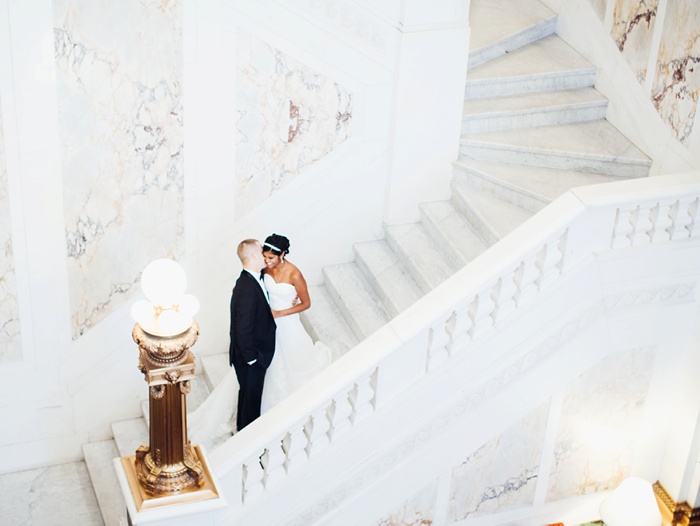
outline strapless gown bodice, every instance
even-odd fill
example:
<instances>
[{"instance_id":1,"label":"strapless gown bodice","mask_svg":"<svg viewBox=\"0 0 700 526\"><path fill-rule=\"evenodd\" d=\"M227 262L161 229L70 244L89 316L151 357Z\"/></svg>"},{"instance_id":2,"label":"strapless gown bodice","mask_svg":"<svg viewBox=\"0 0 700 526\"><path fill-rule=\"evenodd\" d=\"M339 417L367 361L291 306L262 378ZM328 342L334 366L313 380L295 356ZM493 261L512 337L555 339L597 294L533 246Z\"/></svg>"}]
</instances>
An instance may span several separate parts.
<instances>
[{"instance_id":1,"label":"strapless gown bodice","mask_svg":"<svg viewBox=\"0 0 700 526\"><path fill-rule=\"evenodd\" d=\"M273 310L282 310L290 308L298 294L293 284L283 282L278 283L269 275L265 274L263 279L269 295L270 305Z\"/></svg>"}]
</instances>

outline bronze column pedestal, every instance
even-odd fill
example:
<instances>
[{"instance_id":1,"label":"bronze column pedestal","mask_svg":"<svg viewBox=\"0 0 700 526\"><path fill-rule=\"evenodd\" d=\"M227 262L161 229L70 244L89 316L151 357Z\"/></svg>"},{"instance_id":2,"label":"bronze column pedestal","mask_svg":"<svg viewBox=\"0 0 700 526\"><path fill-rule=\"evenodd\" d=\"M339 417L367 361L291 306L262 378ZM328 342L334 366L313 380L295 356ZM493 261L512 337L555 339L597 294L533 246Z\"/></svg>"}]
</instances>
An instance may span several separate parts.
<instances>
[{"instance_id":1,"label":"bronze column pedestal","mask_svg":"<svg viewBox=\"0 0 700 526\"><path fill-rule=\"evenodd\" d=\"M171 504L219 497L199 446L190 444L187 435L187 413L186 396L190 391L190 382L195 376L194 357L190 350L198 338L200 326L194 321L192 326L181 334L170 337L158 337L145 332L138 323L134 326L132 337L139 347L139 369L144 375L149 388L149 446L139 446L134 456L121 458L123 463L137 510Z\"/></svg>"}]
</instances>

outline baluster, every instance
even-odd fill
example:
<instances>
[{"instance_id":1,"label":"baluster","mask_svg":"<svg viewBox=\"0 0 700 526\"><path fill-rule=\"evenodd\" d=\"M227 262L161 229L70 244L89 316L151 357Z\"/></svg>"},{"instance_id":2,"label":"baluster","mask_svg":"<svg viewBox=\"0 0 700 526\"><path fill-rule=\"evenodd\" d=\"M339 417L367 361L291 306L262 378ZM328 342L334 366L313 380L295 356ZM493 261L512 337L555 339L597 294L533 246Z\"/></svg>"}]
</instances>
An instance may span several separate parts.
<instances>
[{"instance_id":1,"label":"baluster","mask_svg":"<svg viewBox=\"0 0 700 526\"><path fill-rule=\"evenodd\" d=\"M696 227L694 225L697 214L697 198L692 200L684 199L677 201L673 207L673 212L670 214L673 219L673 223L669 230L671 240L684 239L691 236Z\"/></svg>"},{"instance_id":2,"label":"baluster","mask_svg":"<svg viewBox=\"0 0 700 526\"><path fill-rule=\"evenodd\" d=\"M251 457L243 466L243 501L247 502L252 498L263 493L264 491L264 480L265 472L261 460L262 457L265 453L266 449L259 457Z\"/></svg>"},{"instance_id":3,"label":"baluster","mask_svg":"<svg viewBox=\"0 0 700 526\"><path fill-rule=\"evenodd\" d=\"M330 420L328 416L328 408L324 406L311 413L313 414L307 420L304 426L304 430L308 441L306 451L310 457L314 455L324 448L329 444L330 440L329 434L330 430Z\"/></svg>"},{"instance_id":4,"label":"baluster","mask_svg":"<svg viewBox=\"0 0 700 526\"><path fill-rule=\"evenodd\" d=\"M645 207L637 207L636 212L634 215L635 222L634 223L633 232L631 235L632 246L636 246L649 243L651 239L651 233L653 228L653 224L650 217L652 213L652 209Z\"/></svg>"},{"instance_id":5,"label":"baluster","mask_svg":"<svg viewBox=\"0 0 700 526\"><path fill-rule=\"evenodd\" d=\"M611 248L622 248L631 246L631 240L630 236L633 231L632 220L632 210L619 208L617 209L611 244Z\"/></svg>"},{"instance_id":6,"label":"baluster","mask_svg":"<svg viewBox=\"0 0 700 526\"><path fill-rule=\"evenodd\" d=\"M454 326L451 340L447 347L450 355L451 356L457 351L463 348L467 344L470 339L470 331L473 325L473 321L468 307L469 303L467 304L458 305L454 316Z\"/></svg>"},{"instance_id":7,"label":"baluster","mask_svg":"<svg viewBox=\"0 0 700 526\"><path fill-rule=\"evenodd\" d=\"M261 462L265 471L264 480L265 489L271 485L284 478L286 471L284 466L286 457L281 441L266 450L261 458Z\"/></svg>"},{"instance_id":8,"label":"baluster","mask_svg":"<svg viewBox=\"0 0 700 526\"><path fill-rule=\"evenodd\" d=\"M374 403L376 391L376 368L373 373L360 380L356 383L351 395L351 401L353 408L353 413L351 417L353 425L357 423L373 413L375 409Z\"/></svg>"},{"instance_id":9,"label":"baluster","mask_svg":"<svg viewBox=\"0 0 700 526\"><path fill-rule=\"evenodd\" d=\"M347 392L338 395L334 400L333 406L329 413L331 424L329 432L331 440L338 435L349 429L351 426L350 416L352 416L353 408L349 398L349 393Z\"/></svg>"},{"instance_id":10,"label":"baluster","mask_svg":"<svg viewBox=\"0 0 700 526\"><path fill-rule=\"evenodd\" d=\"M284 438L282 442L282 447L285 453L285 460L284 465L288 473L293 471L304 463L308 457L307 449L309 442L306 434L304 425L297 425L294 429L290 430Z\"/></svg>"},{"instance_id":11,"label":"baluster","mask_svg":"<svg viewBox=\"0 0 700 526\"><path fill-rule=\"evenodd\" d=\"M494 324L502 319L515 310L515 296L517 289L514 280L514 272L507 272L505 276L502 275L493 291L492 298L494 302L495 306L492 317Z\"/></svg>"},{"instance_id":12,"label":"baluster","mask_svg":"<svg viewBox=\"0 0 700 526\"><path fill-rule=\"evenodd\" d=\"M475 339L493 329L493 324L492 313L495 307L495 304L491 297L494 286L493 284L477 294L475 308L473 318L473 329L471 335Z\"/></svg>"},{"instance_id":13,"label":"baluster","mask_svg":"<svg viewBox=\"0 0 700 526\"><path fill-rule=\"evenodd\" d=\"M449 355L448 346L451 340L450 325L454 317L454 312L447 321L442 320L435 324L429 329L428 342L427 371L432 370L447 359Z\"/></svg>"},{"instance_id":14,"label":"baluster","mask_svg":"<svg viewBox=\"0 0 700 526\"><path fill-rule=\"evenodd\" d=\"M688 214L691 219L691 221L687 228L689 232L690 237L693 238L700 235L700 198L696 198L688 204Z\"/></svg>"},{"instance_id":15,"label":"baluster","mask_svg":"<svg viewBox=\"0 0 700 526\"><path fill-rule=\"evenodd\" d=\"M671 205L667 203L663 204L659 203L652 211L651 215L653 226L651 233L651 243L669 241L670 239L669 229L672 225L671 210Z\"/></svg>"},{"instance_id":16,"label":"baluster","mask_svg":"<svg viewBox=\"0 0 700 526\"><path fill-rule=\"evenodd\" d=\"M546 244L539 253L536 264L540 270L540 275L537 281L538 287L540 290L561 274L559 266L562 262L563 253L559 245L563 243L564 235L553 242Z\"/></svg>"},{"instance_id":17,"label":"baluster","mask_svg":"<svg viewBox=\"0 0 700 526\"><path fill-rule=\"evenodd\" d=\"M517 290L515 294L515 301L518 307L535 295L537 291L537 279L539 278L540 272L536 264L536 257L530 256L521 262L514 275L514 281L517 286Z\"/></svg>"},{"instance_id":18,"label":"baluster","mask_svg":"<svg viewBox=\"0 0 700 526\"><path fill-rule=\"evenodd\" d=\"M688 227L692 221L691 217L688 213L687 203L682 200L678 200L673 204L671 212L672 224L668 230L671 240L685 239L689 234Z\"/></svg>"}]
</instances>

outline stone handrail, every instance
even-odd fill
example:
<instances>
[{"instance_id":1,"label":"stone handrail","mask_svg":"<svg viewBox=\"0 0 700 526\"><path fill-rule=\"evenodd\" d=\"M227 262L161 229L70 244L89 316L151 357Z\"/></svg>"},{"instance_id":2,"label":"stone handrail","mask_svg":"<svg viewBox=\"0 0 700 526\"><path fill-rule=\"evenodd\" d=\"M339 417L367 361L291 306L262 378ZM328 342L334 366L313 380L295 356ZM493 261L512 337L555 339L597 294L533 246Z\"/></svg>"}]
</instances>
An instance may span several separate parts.
<instances>
[{"instance_id":1,"label":"stone handrail","mask_svg":"<svg viewBox=\"0 0 700 526\"><path fill-rule=\"evenodd\" d=\"M700 171L578 188L566 193L363 342L314 379L212 453L211 462L224 488L228 515L263 498L267 490L283 483L287 474L308 462L368 416L389 403L423 377L475 342L511 323L520 309L527 309L528 302L542 291L551 287L571 269L600 253L632 247L700 238ZM406 364L404 360L393 359L395 354L407 346L417 349L418 363Z\"/></svg>"}]
</instances>

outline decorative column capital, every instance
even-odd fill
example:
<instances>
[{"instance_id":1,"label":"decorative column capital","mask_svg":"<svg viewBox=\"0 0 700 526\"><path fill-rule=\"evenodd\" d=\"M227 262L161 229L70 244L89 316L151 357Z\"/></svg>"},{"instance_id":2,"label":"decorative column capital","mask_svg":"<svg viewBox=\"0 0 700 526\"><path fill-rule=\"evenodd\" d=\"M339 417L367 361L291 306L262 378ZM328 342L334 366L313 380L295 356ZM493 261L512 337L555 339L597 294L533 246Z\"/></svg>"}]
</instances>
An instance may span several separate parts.
<instances>
[{"instance_id":1,"label":"decorative column capital","mask_svg":"<svg viewBox=\"0 0 700 526\"><path fill-rule=\"evenodd\" d=\"M199 335L199 326L195 320L189 329L178 335L167 337L154 336L144 331L138 323L134 326L132 333L132 338L138 345L150 365L155 368L170 367L186 361L189 349L193 346L197 340Z\"/></svg>"}]
</instances>

